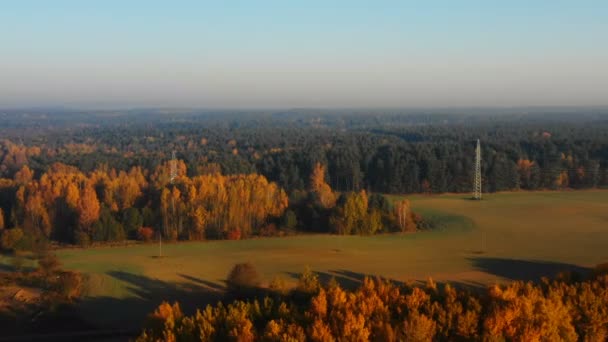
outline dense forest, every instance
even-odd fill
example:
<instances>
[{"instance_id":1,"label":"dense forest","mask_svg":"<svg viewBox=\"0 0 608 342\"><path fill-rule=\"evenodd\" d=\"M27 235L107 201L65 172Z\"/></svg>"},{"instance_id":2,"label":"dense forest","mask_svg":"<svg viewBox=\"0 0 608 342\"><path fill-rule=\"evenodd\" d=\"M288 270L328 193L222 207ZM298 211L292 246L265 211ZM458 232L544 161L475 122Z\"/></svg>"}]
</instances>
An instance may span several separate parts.
<instances>
[{"instance_id":1,"label":"dense forest","mask_svg":"<svg viewBox=\"0 0 608 342\"><path fill-rule=\"evenodd\" d=\"M90 172L106 164L119 171L127 171L136 165L151 172L170 158L173 151L186 163L189 177L220 170L223 175L259 173L288 191L306 188L312 169L317 162L327 166L327 182L337 191L365 190L382 193L465 192L471 191L472 167L476 140L481 139L483 163L482 168L485 191L524 189L584 188L608 185L608 109L546 109L524 114L525 109L504 112L473 110L462 110L465 114L454 112L343 112L299 111L277 112L165 112L155 111L42 113L16 111L0 112L0 129L3 137L0 147L0 177L11 178L26 164L39 176L54 163L59 162L73 166L84 172Z\"/></svg>"},{"instance_id":2,"label":"dense forest","mask_svg":"<svg viewBox=\"0 0 608 342\"><path fill-rule=\"evenodd\" d=\"M86 245L94 241L150 240L160 232L169 240L236 239L257 235L280 235L298 230L347 234L368 234L391 231L412 231L426 223L413 213L407 201L393 204L380 194L469 192L471 188L475 141L481 139L483 191L596 188L608 186L608 110L600 108L566 109L535 109L503 110L371 111L327 111L307 110L247 112L229 111L142 110L85 112L62 110L13 110L0 112L0 225L3 249L30 248L39 241L49 240ZM171 163L175 163L176 177L171 181Z\"/></svg>"}]
</instances>

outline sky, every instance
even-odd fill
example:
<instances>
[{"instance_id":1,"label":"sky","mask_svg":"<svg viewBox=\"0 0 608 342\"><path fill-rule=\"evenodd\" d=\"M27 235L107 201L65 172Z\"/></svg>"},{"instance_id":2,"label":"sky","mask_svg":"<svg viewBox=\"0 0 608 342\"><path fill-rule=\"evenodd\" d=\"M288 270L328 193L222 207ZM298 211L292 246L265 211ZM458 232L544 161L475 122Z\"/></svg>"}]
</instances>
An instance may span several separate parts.
<instances>
[{"instance_id":1,"label":"sky","mask_svg":"<svg viewBox=\"0 0 608 342\"><path fill-rule=\"evenodd\" d=\"M65 1L12 0L0 5L0 107L68 106L87 107L314 108L421 107L608 106L608 1L517 1L432 1L340 1L336 0L278 1L143 1L133 0Z\"/></svg>"}]
</instances>

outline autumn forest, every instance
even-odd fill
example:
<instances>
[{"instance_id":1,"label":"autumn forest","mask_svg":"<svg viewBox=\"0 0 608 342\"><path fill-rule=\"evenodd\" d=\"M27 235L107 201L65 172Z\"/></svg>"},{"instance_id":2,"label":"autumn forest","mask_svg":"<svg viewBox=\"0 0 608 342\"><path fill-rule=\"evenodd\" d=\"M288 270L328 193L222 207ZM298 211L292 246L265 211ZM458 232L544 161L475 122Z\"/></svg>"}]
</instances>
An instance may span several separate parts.
<instances>
[{"instance_id":1,"label":"autumn forest","mask_svg":"<svg viewBox=\"0 0 608 342\"><path fill-rule=\"evenodd\" d=\"M34 311L54 312L47 317L56 317L75 308L86 293L90 276L63 268L55 252L65 250L128 249L160 242L183 248L185 241L206 241L196 246L209 245L211 240L284 240L295 237L401 238L410 249L419 237L440 231L433 209L419 210L414 199L436 199L447 193L463 209L472 189L476 141L481 140L482 193L579 192L608 188L608 111L586 107L574 113L566 109L537 108L533 109L470 109L465 115L457 110L399 111L294 110L284 111L196 111L185 110L69 111L11 110L0 112L0 251L9 261L0 264L12 272L0 271L1 286L41 289L43 302L15 314L29 323ZM319 279L319 274L306 268L292 287L279 278L265 284L252 263L244 262L226 270L225 287L211 291L220 302L196 301L197 311L183 309L179 303L153 302L158 308L149 315L144 326L124 334L141 341L233 340L238 341L378 341L485 340L489 341L602 340L608 336L608 301L606 265L559 273L556 279L472 287L437 284L431 279L424 284L361 276L356 286L345 286L334 279ZM182 294L182 289L156 279L138 279L113 270L97 276L107 286L108 273L124 283L129 280ZM451 211L444 226L462 224L470 234L478 234L476 222ZM346 244L322 251L328 260L339 260L350 245ZM431 258L410 256L409 260L382 260L386 262L432 263ZM171 256L136 256L149 263L171 260ZM365 257L371 250L356 249L347 258ZM465 251L475 257L486 254L485 241L480 249ZM215 284L186 275L191 280L212 288Z\"/></svg>"},{"instance_id":2,"label":"autumn forest","mask_svg":"<svg viewBox=\"0 0 608 342\"><path fill-rule=\"evenodd\" d=\"M49 116L21 111L10 111L0 116L4 137L0 144L0 223L3 250L29 249L44 240L85 246L98 242L155 239L160 234L168 240L234 239L291 234L297 231L345 234L373 234L379 232L412 231L425 226L424 219L410 210L408 202L392 204L383 194L470 192L471 186L474 142L477 137L482 141L484 191L594 188L608 185L607 122L601 112L584 112L572 123L564 113L545 114L541 112L520 117L503 113L458 115L450 112L431 115L391 112L367 115L354 113L301 111L249 113L184 112L169 116L159 111L142 113L135 111L115 115L105 112L88 113L68 112ZM170 182L170 165L176 163L177 178ZM39 127L28 125L32 116L38 119ZM171 153L176 152L176 161L171 161Z\"/></svg>"}]
</instances>

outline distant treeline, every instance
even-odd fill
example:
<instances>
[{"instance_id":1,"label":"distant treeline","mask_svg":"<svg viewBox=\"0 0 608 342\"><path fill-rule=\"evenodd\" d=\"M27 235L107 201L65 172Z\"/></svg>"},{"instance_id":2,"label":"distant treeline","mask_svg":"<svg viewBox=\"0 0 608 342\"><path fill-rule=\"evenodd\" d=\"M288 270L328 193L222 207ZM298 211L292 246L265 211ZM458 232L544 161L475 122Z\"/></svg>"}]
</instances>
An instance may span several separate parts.
<instances>
[{"instance_id":1,"label":"distant treeline","mask_svg":"<svg viewBox=\"0 0 608 342\"><path fill-rule=\"evenodd\" d=\"M10 112L0 115L0 130L6 139L0 142L0 177L10 178L26 164L40 176L55 162L71 165L86 173L104 165L126 172L136 165L150 172L170 158L172 151L176 151L178 159L184 160L190 177L220 171L223 175L258 173L289 192L306 189L310 174L317 163L327 166L327 182L336 191L359 191L390 193L421 193L470 192L471 188L475 141L481 139L484 191L608 187L608 109L554 109L545 113L539 110L532 114L502 113L484 113L480 110L471 110L474 114L443 113L353 112L292 111L282 112L211 112L133 111L122 113L62 113Z\"/></svg>"},{"instance_id":2,"label":"distant treeline","mask_svg":"<svg viewBox=\"0 0 608 342\"><path fill-rule=\"evenodd\" d=\"M1 242L4 249L32 246L34 237L84 245L97 241L120 241L128 238L149 240L161 232L166 239L176 240L242 238L254 235L279 235L298 230L352 234L415 230L425 226L424 220L410 210L408 201L392 204L379 193L434 193L471 191L475 141L481 139L483 191L608 187L608 110L588 109L581 112L519 114L507 113L441 114L290 111L286 112L224 112L216 113L141 111L84 113L0 111L0 195L0 229L5 229ZM169 182L169 161L174 150L179 173L174 183Z\"/></svg>"}]
</instances>

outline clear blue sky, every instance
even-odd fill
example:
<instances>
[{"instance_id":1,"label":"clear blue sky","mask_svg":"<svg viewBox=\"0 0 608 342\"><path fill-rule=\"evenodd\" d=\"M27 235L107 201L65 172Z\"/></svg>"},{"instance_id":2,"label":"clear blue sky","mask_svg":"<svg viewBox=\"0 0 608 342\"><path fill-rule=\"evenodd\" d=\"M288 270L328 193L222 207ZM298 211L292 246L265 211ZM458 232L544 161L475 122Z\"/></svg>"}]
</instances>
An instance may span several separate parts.
<instances>
[{"instance_id":1,"label":"clear blue sky","mask_svg":"<svg viewBox=\"0 0 608 342\"><path fill-rule=\"evenodd\" d=\"M547 1L539 0L517 1L310 1L81 1L40 1L17 0L3 2L0 8L0 107L56 105L76 106L249 107L360 107L598 105L608 105L608 1Z\"/></svg>"}]
</instances>

